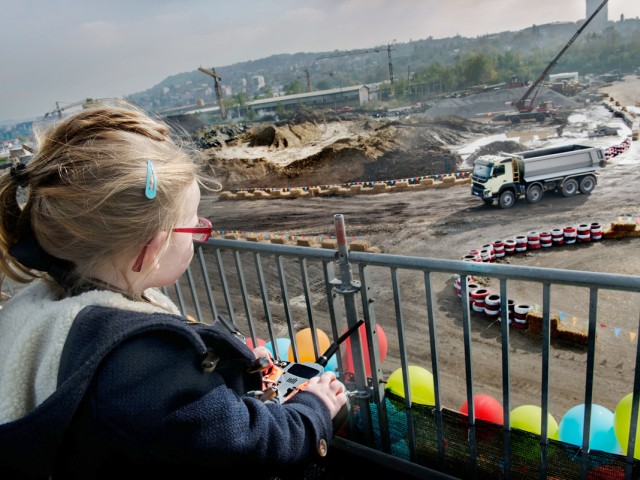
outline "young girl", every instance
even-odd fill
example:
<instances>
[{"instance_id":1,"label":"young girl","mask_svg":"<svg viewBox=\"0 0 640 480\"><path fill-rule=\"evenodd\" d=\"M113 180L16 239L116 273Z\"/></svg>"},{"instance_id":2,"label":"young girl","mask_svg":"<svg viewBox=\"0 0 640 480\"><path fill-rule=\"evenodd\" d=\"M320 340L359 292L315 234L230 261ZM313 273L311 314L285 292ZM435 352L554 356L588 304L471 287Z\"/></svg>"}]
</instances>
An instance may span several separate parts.
<instances>
[{"instance_id":1,"label":"young girl","mask_svg":"<svg viewBox=\"0 0 640 480\"><path fill-rule=\"evenodd\" d=\"M198 474L210 476L245 473L253 476L302 465L326 454L327 442L332 435L332 419L348 401L343 386L330 371L309 381L309 387L283 404L264 402L247 393L262 389L262 374L252 369L257 356L266 355L263 346L252 352L242 341L223 330L184 319L175 305L155 287L172 285L188 266L193 256L193 241L207 241L212 225L197 214L204 177L200 174L196 155L174 140L169 128L126 103L100 105L59 121L39 136L36 154L26 165L16 164L0 180L0 271L15 281L29 283L0 310L0 472L28 478L125 478L137 471L149 478L181 478ZM16 199L23 188L28 195L23 206Z\"/></svg>"}]
</instances>

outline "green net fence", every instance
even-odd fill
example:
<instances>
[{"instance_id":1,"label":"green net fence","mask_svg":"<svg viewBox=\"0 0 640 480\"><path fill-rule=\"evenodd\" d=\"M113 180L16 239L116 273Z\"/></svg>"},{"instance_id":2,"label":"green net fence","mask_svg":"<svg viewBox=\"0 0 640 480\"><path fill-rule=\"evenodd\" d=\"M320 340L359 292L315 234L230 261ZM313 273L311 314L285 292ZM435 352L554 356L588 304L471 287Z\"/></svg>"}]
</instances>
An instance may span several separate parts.
<instances>
[{"instance_id":1,"label":"green net fence","mask_svg":"<svg viewBox=\"0 0 640 480\"><path fill-rule=\"evenodd\" d=\"M504 478L530 480L545 478L560 480L581 479L585 460L580 447L551 439L545 445L541 445L541 436L524 430L512 429L507 438L502 425L477 419L475 423L475 456L473 452L468 417L458 412L442 409L443 435L442 449L439 448L436 409L432 406L413 404L410 411L406 409L404 399L389 393L385 400L389 434L390 454L460 479L483 478L497 479ZM625 479L626 456L591 450L588 455L586 466L586 479ZM370 403L373 438L365 437L360 409L355 407L346 437L381 451L383 444L376 405ZM633 466L633 478L640 478L637 460ZM510 449L510 463L505 453L505 444L508 440ZM409 436L409 425L412 425L413 436ZM546 463L542 460L546 449Z\"/></svg>"}]
</instances>

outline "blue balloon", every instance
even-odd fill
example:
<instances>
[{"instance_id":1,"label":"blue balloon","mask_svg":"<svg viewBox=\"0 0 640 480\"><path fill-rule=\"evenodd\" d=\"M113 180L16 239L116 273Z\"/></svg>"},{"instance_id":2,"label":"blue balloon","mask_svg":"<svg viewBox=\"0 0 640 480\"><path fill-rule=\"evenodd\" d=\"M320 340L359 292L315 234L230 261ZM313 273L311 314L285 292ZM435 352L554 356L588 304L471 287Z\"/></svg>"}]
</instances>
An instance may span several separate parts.
<instances>
[{"instance_id":1,"label":"blue balloon","mask_svg":"<svg viewBox=\"0 0 640 480\"><path fill-rule=\"evenodd\" d=\"M284 337L280 337L275 339L275 345L278 351L279 359L282 360L287 361L288 357L288 353L291 342L289 338ZM265 348L269 349L274 359L276 359L276 355L274 349L273 342L270 341L265 344Z\"/></svg>"},{"instance_id":2,"label":"blue balloon","mask_svg":"<svg viewBox=\"0 0 640 480\"><path fill-rule=\"evenodd\" d=\"M325 368L325 371L332 371L336 373L337 376L338 372L336 372L336 371L338 367L337 357L335 353L328 361L324 368Z\"/></svg>"},{"instance_id":3,"label":"blue balloon","mask_svg":"<svg viewBox=\"0 0 640 480\"><path fill-rule=\"evenodd\" d=\"M614 414L606 408L593 403L591 411L591 419L589 441L589 448L593 450L598 450L609 453L618 454L622 453L622 450L618 443L614 429ZM585 405L581 404L575 406L568 410L562 418L559 425L559 440L568 443L578 446L582 446L582 440L584 429L584 423Z\"/></svg>"}]
</instances>

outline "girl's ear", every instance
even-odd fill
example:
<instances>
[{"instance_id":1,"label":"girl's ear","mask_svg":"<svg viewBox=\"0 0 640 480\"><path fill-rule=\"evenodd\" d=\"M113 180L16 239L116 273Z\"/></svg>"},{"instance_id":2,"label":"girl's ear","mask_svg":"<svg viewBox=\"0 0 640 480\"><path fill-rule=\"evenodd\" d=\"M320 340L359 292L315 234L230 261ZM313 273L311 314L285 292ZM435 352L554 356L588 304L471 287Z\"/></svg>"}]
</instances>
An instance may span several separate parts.
<instances>
[{"instance_id":1,"label":"girl's ear","mask_svg":"<svg viewBox=\"0 0 640 480\"><path fill-rule=\"evenodd\" d=\"M152 265L155 261L159 253L161 248L167 237L167 232L162 231L157 234L147 245L147 249L145 255L144 264L148 265Z\"/></svg>"}]
</instances>

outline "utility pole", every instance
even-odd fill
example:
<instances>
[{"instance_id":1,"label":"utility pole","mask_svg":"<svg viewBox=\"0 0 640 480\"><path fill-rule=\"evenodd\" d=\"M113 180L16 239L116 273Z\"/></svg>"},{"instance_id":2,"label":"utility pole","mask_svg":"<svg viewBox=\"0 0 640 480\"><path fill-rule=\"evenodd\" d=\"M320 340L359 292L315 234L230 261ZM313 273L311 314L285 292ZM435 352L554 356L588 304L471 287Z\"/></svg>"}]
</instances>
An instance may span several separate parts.
<instances>
[{"instance_id":1,"label":"utility pole","mask_svg":"<svg viewBox=\"0 0 640 480\"><path fill-rule=\"evenodd\" d=\"M207 69L199 66L198 70L214 78L214 86L220 110L220 114L222 119L226 119L226 115L224 106L223 101L221 87L219 81L221 77L215 73L215 68Z\"/></svg>"}]
</instances>

